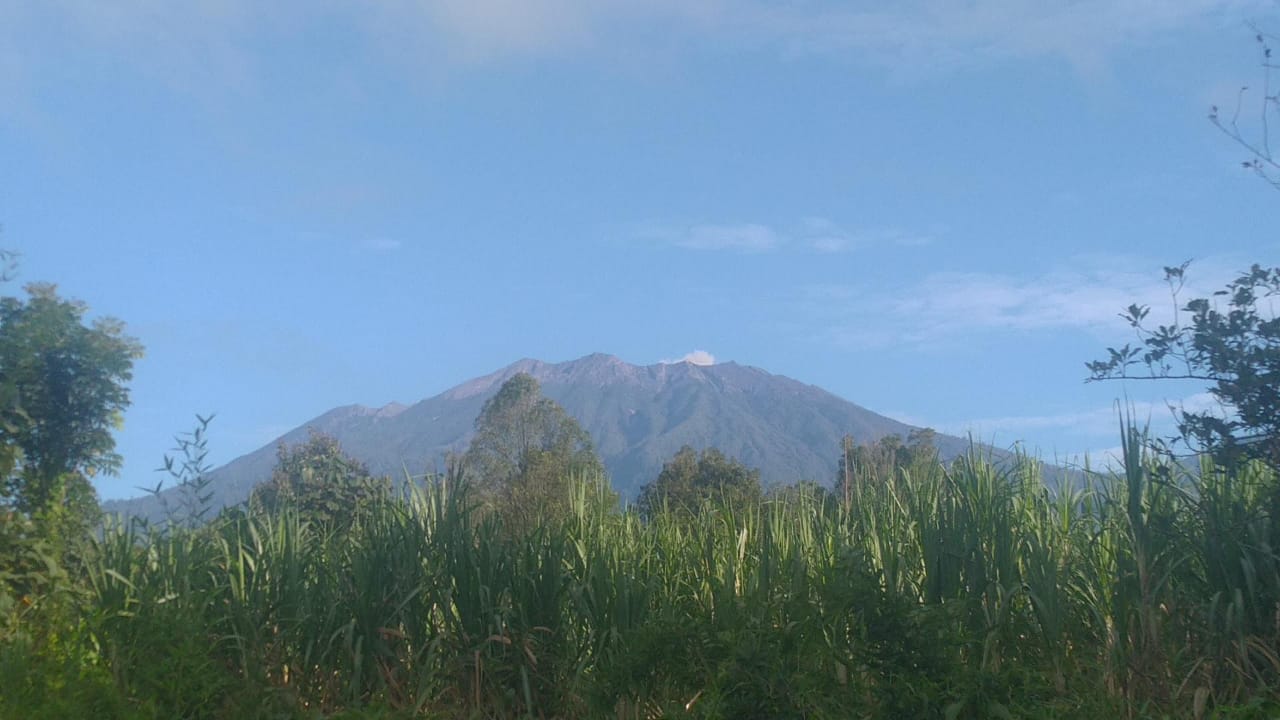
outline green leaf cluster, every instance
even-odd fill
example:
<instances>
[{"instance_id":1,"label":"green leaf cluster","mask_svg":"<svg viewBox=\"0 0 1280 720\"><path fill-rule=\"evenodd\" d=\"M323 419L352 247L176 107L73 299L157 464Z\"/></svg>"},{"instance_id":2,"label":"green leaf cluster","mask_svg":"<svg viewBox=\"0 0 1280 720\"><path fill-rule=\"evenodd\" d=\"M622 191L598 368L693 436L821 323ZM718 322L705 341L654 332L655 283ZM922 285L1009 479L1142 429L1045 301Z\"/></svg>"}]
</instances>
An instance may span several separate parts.
<instances>
[{"instance_id":1,"label":"green leaf cluster","mask_svg":"<svg viewBox=\"0 0 1280 720\"><path fill-rule=\"evenodd\" d=\"M545 517L567 518L572 499L570 478L603 478L604 470L589 434L557 403L543 396L538 381L527 373L518 373L505 382L494 396L486 401L475 423L475 435L462 460L462 465L483 504L497 513L509 530L520 533ZM611 506L616 500L605 500Z\"/></svg>"},{"instance_id":2,"label":"green leaf cluster","mask_svg":"<svg viewBox=\"0 0 1280 720\"><path fill-rule=\"evenodd\" d=\"M686 444L664 466L657 479L642 488L638 501L638 507L642 516L649 517L665 507L683 514L696 515L711 501L722 501L733 507L744 507L758 502L763 496L759 470L748 467L735 459L727 457L716 448L707 448L700 453Z\"/></svg>"},{"instance_id":3,"label":"green leaf cluster","mask_svg":"<svg viewBox=\"0 0 1280 720\"><path fill-rule=\"evenodd\" d=\"M97 519L97 497L89 479L96 475L115 472L121 464L112 433L119 426L130 400L127 383L132 379L133 362L142 356L141 344L125 333L123 323L111 318L98 318L86 323L87 305L59 297L55 284L33 283L26 286L27 300L9 296L0 300L0 473L0 503L41 521L47 534L71 537L81 533Z\"/></svg>"},{"instance_id":4,"label":"green leaf cluster","mask_svg":"<svg viewBox=\"0 0 1280 720\"><path fill-rule=\"evenodd\" d=\"M290 447L281 441L277 449L277 464L269 481L255 489L250 504L272 513L280 512L285 506L295 508L304 518L326 525L348 526L357 509L367 506L390 493L390 480L372 477L365 465L345 454L336 438L312 429L307 442Z\"/></svg>"},{"instance_id":5,"label":"green leaf cluster","mask_svg":"<svg viewBox=\"0 0 1280 720\"><path fill-rule=\"evenodd\" d=\"M1220 463L1229 465L1243 458L1261 458L1273 468L1280 468L1280 322L1271 299L1280 294L1280 267L1268 269L1256 264L1213 295L1180 302L1188 262L1164 269L1175 309L1171 323L1148 327L1149 306L1133 304L1120 315L1137 333L1138 344L1109 349L1107 358L1086 363L1091 381L1120 379L1208 381L1208 392L1220 403L1220 409L1197 410L1181 408L1176 411L1180 439L1194 451L1210 453Z\"/></svg>"}]
</instances>

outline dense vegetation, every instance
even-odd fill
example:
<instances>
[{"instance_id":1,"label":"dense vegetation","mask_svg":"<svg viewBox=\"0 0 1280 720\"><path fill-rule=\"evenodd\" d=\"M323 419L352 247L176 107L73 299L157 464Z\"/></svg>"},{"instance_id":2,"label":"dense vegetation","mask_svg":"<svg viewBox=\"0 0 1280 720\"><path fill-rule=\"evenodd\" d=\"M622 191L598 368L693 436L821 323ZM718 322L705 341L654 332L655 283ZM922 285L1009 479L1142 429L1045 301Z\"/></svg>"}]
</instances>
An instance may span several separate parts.
<instances>
[{"instance_id":1,"label":"dense vegetation","mask_svg":"<svg viewBox=\"0 0 1280 720\"><path fill-rule=\"evenodd\" d=\"M1164 269L1171 292L1172 323L1147 327L1148 306L1133 304L1121 315L1137 333L1138 344L1108 349L1108 359L1086 363L1093 380L1126 379L1163 381L1191 380L1209 383L1208 392L1219 404L1217 409L1196 411L1177 406L1174 411L1179 433L1172 444L1189 447L1192 451L1214 455L1221 464L1232 465L1242 458L1258 458L1280 471L1280 316L1276 316L1274 298L1280 295L1280 267L1268 269L1256 264L1217 293L1182 303L1180 297L1188 262Z\"/></svg>"},{"instance_id":2,"label":"dense vegetation","mask_svg":"<svg viewBox=\"0 0 1280 720\"><path fill-rule=\"evenodd\" d=\"M211 515L205 417L164 464L180 490L164 524L108 518L99 526L90 478L116 461L109 428L128 401L126 384L140 348L113 320L83 325L84 306L59 299L51 286L32 286L28 303L6 299L0 324L0 718L650 717L761 718L1259 718L1280 715L1280 477L1270 416L1253 409L1274 406L1275 319L1250 314L1260 296L1257 284L1231 297L1228 327L1242 342L1205 343L1195 332L1220 325L1214 313L1195 311L1186 334L1172 325L1145 336L1150 377L1165 379L1167 357L1217 373L1219 398L1239 412L1205 437L1184 413L1182 432L1209 450L1184 464L1125 419L1123 465L1050 488L1030 457L997 464L978 450L943 464L927 430L865 446L846 439L833 489L811 483L762 491L758 473L714 450L679 450L631 509L620 509L586 433L526 375L516 375L481 409L473 446L441 475L395 483L371 474L323 434L279 451L275 474L245 504ZM1089 367L1100 380L1121 373L1138 354L1126 348Z\"/></svg>"},{"instance_id":3,"label":"dense vegetation","mask_svg":"<svg viewBox=\"0 0 1280 720\"><path fill-rule=\"evenodd\" d=\"M197 528L178 521L162 528L115 522L62 557L55 557L19 513L0 515L5 569L0 651L0 716L7 717L876 717L1267 717L1280 710L1274 689L1280 678L1280 561L1274 553L1279 479L1260 462L1193 473L1144 454L1139 432L1128 428L1124 471L1088 474L1085 486L1051 493L1030 460L1001 468L974 456L944 467L928 460L850 467L847 504L839 493L786 493L741 504L709 501L700 513L655 511L648 521L595 500L608 491L597 479L581 478L567 486L569 510L518 534L503 531L500 514L479 510L461 472L371 500L336 518L302 511L281 494L274 508L229 511Z\"/></svg>"}]
</instances>

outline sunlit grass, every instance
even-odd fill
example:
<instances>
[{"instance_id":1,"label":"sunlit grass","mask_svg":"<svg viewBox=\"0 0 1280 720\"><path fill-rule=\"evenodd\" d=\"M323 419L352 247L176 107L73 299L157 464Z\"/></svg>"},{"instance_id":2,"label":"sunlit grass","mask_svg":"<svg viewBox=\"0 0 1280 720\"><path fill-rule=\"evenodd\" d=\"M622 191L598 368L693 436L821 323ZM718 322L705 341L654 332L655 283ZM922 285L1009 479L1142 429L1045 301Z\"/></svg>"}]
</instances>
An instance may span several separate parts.
<instances>
[{"instance_id":1,"label":"sunlit grass","mask_svg":"<svg viewBox=\"0 0 1280 720\"><path fill-rule=\"evenodd\" d=\"M202 528L152 528L111 521L84 556L87 592L75 602L78 614L13 616L2 660L12 664L18 638L49 637L37 624L64 623L60 641L89 657L97 693L108 675L124 697L108 714L148 717L313 717L359 712L372 717L1123 717L1200 717L1234 706L1232 717L1265 717L1280 678L1280 566L1275 550L1280 482L1263 465L1185 470L1147 455L1137 428L1125 426L1125 465L1053 492L1029 457L998 466L976 451L947 465L920 461L880 476L853 471L848 494L792 493L741 508L712 503L698 513L658 514L646 523L633 512L609 512L598 499L607 495L596 477L575 480L567 517L546 517L525 535L503 532L501 516L478 511L466 486L451 480L413 485L402 495L361 509L340 529L316 525L288 509L274 515L230 511ZM26 642L27 655L49 657Z\"/></svg>"}]
</instances>

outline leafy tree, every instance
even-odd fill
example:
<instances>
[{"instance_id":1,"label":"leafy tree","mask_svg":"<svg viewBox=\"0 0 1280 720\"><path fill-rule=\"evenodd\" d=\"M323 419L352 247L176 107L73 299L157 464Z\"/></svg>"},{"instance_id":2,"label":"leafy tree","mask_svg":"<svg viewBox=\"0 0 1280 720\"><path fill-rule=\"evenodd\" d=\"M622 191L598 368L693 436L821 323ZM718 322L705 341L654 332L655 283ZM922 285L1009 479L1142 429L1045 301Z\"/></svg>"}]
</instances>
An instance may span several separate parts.
<instances>
[{"instance_id":1,"label":"leafy tree","mask_svg":"<svg viewBox=\"0 0 1280 720\"><path fill-rule=\"evenodd\" d=\"M527 373L519 373L506 381L496 394L485 402L475 424L475 435L464 459L472 471L478 475L481 484L503 484L519 473L521 465L529 462L530 452L548 453L564 463L566 469L599 470L603 467L594 452L591 438L560 405L542 395L538 381Z\"/></svg>"},{"instance_id":2,"label":"leafy tree","mask_svg":"<svg viewBox=\"0 0 1280 720\"><path fill-rule=\"evenodd\" d=\"M748 467L737 460L727 457L716 448L708 448L699 453L687 445L680 449L672 459L666 463L655 482L643 486L637 503L642 516L651 517L665 506L678 512L697 514L708 500L721 500L735 507L758 502L763 496L759 470Z\"/></svg>"},{"instance_id":3,"label":"leafy tree","mask_svg":"<svg viewBox=\"0 0 1280 720\"><path fill-rule=\"evenodd\" d=\"M0 381L0 432L10 436L19 432L21 424L29 420L18 401L18 389L15 379L5 375ZM12 481L22 455L21 450L17 443L7 442L0 445L0 500L7 498L9 493L8 483Z\"/></svg>"},{"instance_id":4,"label":"leafy tree","mask_svg":"<svg viewBox=\"0 0 1280 720\"><path fill-rule=\"evenodd\" d=\"M485 402L475 424L475 435L463 459L463 464L484 501L516 532L533 527L541 517L562 517L567 513L570 495L569 484L573 478L602 478L604 470L588 433L558 404L542 395L538 380L525 373L519 373L506 381L496 394Z\"/></svg>"},{"instance_id":5,"label":"leafy tree","mask_svg":"<svg viewBox=\"0 0 1280 720\"><path fill-rule=\"evenodd\" d=\"M85 325L86 304L58 297L55 285L37 283L26 286L28 301L12 297L0 299L0 413L0 470L5 470L0 499L29 515L80 517L97 510L96 495L88 479L99 473L114 473L122 463L111 432L122 423L122 414L129 404L128 382L132 379L133 361L142 356L141 344L125 333L121 321L104 317Z\"/></svg>"},{"instance_id":6,"label":"leafy tree","mask_svg":"<svg viewBox=\"0 0 1280 720\"><path fill-rule=\"evenodd\" d=\"M1280 470L1280 321L1269 298L1280 295L1280 268L1265 269L1257 264L1208 298L1195 298L1182 305L1179 299L1188 262L1178 266L1164 268L1175 310L1172 324L1147 327L1148 306L1134 304L1121 314L1138 335L1138 345L1108 348L1109 358L1086 363L1092 381L1122 379L1151 380L1197 380L1211 383L1209 393L1221 404L1221 412L1174 409L1181 439L1194 451L1211 453L1219 462L1230 464L1243 457L1255 457Z\"/></svg>"},{"instance_id":7,"label":"leafy tree","mask_svg":"<svg viewBox=\"0 0 1280 720\"><path fill-rule=\"evenodd\" d=\"M840 489L843 502L846 508L851 504L853 486L857 483L885 479L902 467L914 472L920 467L930 465L937 461L937 451L934 445L937 432L931 428L917 428L909 431L905 443L899 435L887 435L871 445L857 445L851 436L846 435L843 441L836 479L836 487Z\"/></svg>"},{"instance_id":8,"label":"leafy tree","mask_svg":"<svg viewBox=\"0 0 1280 720\"><path fill-rule=\"evenodd\" d=\"M905 468L914 473L919 467L937 462L937 452L934 446L936 431L930 428L909 430L905 443L899 435L890 434L869 445L857 445L852 436L844 436L836 477L836 484L844 507L848 509L852 503L855 486L876 482L884 482L901 468Z\"/></svg>"},{"instance_id":9,"label":"leafy tree","mask_svg":"<svg viewBox=\"0 0 1280 720\"><path fill-rule=\"evenodd\" d=\"M357 510L390 493L390 481L386 478L373 478L365 465L344 453L337 439L311 429L307 442L290 447L281 441L277 449L277 463L270 480L254 489L250 504L274 513L284 506L296 507L305 517L323 524L341 526L349 525Z\"/></svg>"},{"instance_id":10,"label":"leafy tree","mask_svg":"<svg viewBox=\"0 0 1280 720\"><path fill-rule=\"evenodd\" d=\"M12 432L16 432L18 420L26 418L18 402L18 391L15 377L3 376L0 380L0 427ZM7 479L11 477L17 465L20 455L20 450L16 444L5 444L0 447L0 479ZM16 266L16 255L11 251L0 249L0 282L7 282L11 280ZM0 486L0 494L4 491Z\"/></svg>"},{"instance_id":11,"label":"leafy tree","mask_svg":"<svg viewBox=\"0 0 1280 720\"><path fill-rule=\"evenodd\" d=\"M938 454L934 444L938 433L932 428L913 428L907 434L907 453L906 460L910 462L920 459L931 459Z\"/></svg>"}]
</instances>

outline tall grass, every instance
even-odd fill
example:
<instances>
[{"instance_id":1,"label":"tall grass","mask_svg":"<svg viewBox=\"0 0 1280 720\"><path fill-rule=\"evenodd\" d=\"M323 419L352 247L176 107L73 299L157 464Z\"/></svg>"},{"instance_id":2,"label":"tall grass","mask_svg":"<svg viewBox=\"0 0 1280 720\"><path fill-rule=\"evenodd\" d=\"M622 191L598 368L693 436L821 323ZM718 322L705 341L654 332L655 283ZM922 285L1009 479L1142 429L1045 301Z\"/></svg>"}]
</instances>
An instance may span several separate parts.
<instances>
[{"instance_id":1,"label":"tall grass","mask_svg":"<svg viewBox=\"0 0 1280 720\"><path fill-rule=\"evenodd\" d=\"M455 481L432 482L360 510L339 528L316 524L288 509L276 514L229 512L201 528L109 523L85 556L87 592L69 623L126 700L111 712L146 717L311 717L350 714L384 717L720 717L729 718L1196 717L1265 717L1275 711L1280 670L1280 562L1276 548L1280 478L1262 466L1183 468L1147 454L1139 429L1125 424L1123 469L1085 473L1083 482L1049 490L1029 457L998 465L976 450L948 465L927 461L875 473L852 467L847 495L790 494L744 507L709 502L699 513L658 514L649 521L603 507L607 491L598 478L574 481L567 515L544 518L525 534L504 533L500 516L479 511L466 486ZM54 620L12 615L9 627Z\"/></svg>"}]
</instances>

